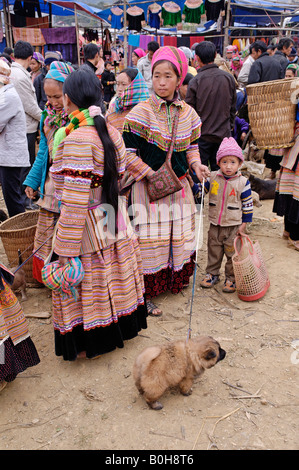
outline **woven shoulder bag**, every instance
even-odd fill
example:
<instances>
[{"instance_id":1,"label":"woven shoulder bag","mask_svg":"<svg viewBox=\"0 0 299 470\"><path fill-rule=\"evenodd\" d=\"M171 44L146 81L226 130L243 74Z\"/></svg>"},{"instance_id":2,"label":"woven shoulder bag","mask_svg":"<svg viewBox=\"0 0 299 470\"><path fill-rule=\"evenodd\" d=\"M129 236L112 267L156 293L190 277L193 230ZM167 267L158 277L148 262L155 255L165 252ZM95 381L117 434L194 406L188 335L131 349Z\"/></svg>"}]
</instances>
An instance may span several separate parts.
<instances>
[{"instance_id":1,"label":"woven shoulder bag","mask_svg":"<svg viewBox=\"0 0 299 470\"><path fill-rule=\"evenodd\" d=\"M151 202L158 200L166 196L174 193L182 189L183 187L182 183L176 175L172 167L171 163L171 159L174 147L174 144L178 126L179 116L179 109L176 108L176 111L172 127L172 134L170 147L167 153L165 161L161 168L155 172L152 176L147 177L147 189L149 197Z\"/></svg>"}]
</instances>

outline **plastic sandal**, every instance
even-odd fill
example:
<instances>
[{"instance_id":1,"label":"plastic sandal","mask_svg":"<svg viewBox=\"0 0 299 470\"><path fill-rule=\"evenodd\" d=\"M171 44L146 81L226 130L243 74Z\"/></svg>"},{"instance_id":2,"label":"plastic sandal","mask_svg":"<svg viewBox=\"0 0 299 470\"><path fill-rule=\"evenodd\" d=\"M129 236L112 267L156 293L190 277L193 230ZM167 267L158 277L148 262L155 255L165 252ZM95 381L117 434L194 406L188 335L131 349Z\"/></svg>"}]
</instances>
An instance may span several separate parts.
<instances>
[{"instance_id":1,"label":"plastic sandal","mask_svg":"<svg viewBox=\"0 0 299 470\"><path fill-rule=\"evenodd\" d=\"M162 311L161 311L158 313L152 313L156 310L160 310L154 303L148 300L146 301L148 313L149 315L154 317L158 317L162 316Z\"/></svg>"},{"instance_id":2,"label":"plastic sandal","mask_svg":"<svg viewBox=\"0 0 299 470\"><path fill-rule=\"evenodd\" d=\"M224 283L224 285L222 291L228 293L232 293L236 291L235 283L227 279L226 279Z\"/></svg>"},{"instance_id":3,"label":"plastic sandal","mask_svg":"<svg viewBox=\"0 0 299 470\"><path fill-rule=\"evenodd\" d=\"M205 277L200 283L201 286L206 288L210 288L214 285L219 282L219 277L218 275L214 275L207 273Z\"/></svg>"}]
</instances>

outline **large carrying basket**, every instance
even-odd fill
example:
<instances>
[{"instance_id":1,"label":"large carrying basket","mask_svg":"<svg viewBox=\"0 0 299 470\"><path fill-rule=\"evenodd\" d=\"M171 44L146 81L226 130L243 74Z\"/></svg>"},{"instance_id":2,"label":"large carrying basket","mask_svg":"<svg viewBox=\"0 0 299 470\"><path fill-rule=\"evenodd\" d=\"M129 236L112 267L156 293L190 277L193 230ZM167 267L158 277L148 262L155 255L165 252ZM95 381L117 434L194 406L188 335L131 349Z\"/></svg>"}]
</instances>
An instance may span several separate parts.
<instances>
[{"instance_id":1,"label":"large carrying basket","mask_svg":"<svg viewBox=\"0 0 299 470\"><path fill-rule=\"evenodd\" d=\"M269 277L262 254L260 246L258 241L252 242L248 236L236 236L234 243L235 253L232 258L237 293L239 298L244 301L252 301L257 300L265 295L270 285ZM238 249L238 241L241 245L240 249Z\"/></svg>"},{"instance_id":2,"label":"large carrying basket","mask_svg":"<svg viewBox=\"0 0 299 470\"><path fill-rule=\"evenodd\" d=\"M294 133L296 110L299 93L299 79L284 79L265 82L250 85L246 86L249 120L253 136L259 149L283 148L290 147L294 144Z\"/></svg>"},{"instance_id":3,"label":"large carrying basket","mask_svg":"<svg viewBox=\"0 0 299 470\"><path fill-rule=\"evenodd\" d=\"M17 267L19 263L18 252L19 249L22 254L22 259L23 263L33 252L33 246L39 212L39 210L35 211L32 211L19 214L8 219L0 224L0 235L2 242L9 264L11 268ZM33 264L33 258L30 258L24 265L22 268L25 272L27 285L34 287L39 287L43 285L34 279L32 272Z\"/></svg>"}]
</instances>

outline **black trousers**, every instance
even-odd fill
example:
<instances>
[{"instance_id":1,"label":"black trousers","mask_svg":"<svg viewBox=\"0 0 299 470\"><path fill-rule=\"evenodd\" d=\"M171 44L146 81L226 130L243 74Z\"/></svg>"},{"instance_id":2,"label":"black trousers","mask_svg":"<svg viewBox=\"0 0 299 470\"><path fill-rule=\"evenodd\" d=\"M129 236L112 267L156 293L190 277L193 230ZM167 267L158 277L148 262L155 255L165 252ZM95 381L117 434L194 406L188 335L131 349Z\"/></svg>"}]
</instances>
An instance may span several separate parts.
<instances>
[{"instance_id":1,"label":"black trousers","mask_svg":"<svg viewBox=\"0 0 299 470\"><path fill-rule=\"evenodd\" d=\"M22 178L23 168L19 167L6 167L2 166L0 169L0 180L4 199L7 209L9 217L25 212L24 198L22 196Z\"/></svg>"},{"instance_id":2,"label":"black trousers","mask_svg":"<svg viewBox=\"0 0 299 470\"><path fill-rule=\"evenodd\" d=\"M200 153L201 163L207 166L210 166L211 171L214 171L219 169L219 167L216 162L216 155L220 145L220 143L214 143L206 141L201 138L200 137L198 141L199 153Z\"/></svg>"}]
</instances>

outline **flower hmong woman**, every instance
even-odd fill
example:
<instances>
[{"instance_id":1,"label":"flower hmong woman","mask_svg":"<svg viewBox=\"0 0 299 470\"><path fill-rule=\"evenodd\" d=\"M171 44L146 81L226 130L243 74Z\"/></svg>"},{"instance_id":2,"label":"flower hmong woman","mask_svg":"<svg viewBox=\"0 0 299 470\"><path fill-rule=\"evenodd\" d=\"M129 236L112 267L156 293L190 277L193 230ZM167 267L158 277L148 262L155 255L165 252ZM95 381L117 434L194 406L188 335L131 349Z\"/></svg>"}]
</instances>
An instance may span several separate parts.
<instances>
[{"instance_id":1,"label":"flower hmong woman","mask_svg":"<svg viewBox=\"0 0 299 470\"><path fill-rule=\"evenodd\" d=\"M125 171L126 163L126 150L122 139L118 131L105 122L98 104L100 93L100 83L96 76L80 68L72 73L66 80L63 88L65 109L69 116L70 124L56 133L55 141L58 145L51 170L57 195L60 202L60 213L54 245L54 252L58 258L60 266L67 266L71 263L81 261L84 274L84 278L77 288L77 299L58 289L53 289L53 314L56 354L67 360L74 360L78 355L92 358L123 346L125 340L135 337L141 329L147 327L146 320L147 313L144 298L144 289L141 258L137 239L128 220L126 210L118 191L119 181ZM54 279L49 273L49 283Z\"/></svg>"},{"instance_id":2,"label":"flower hmong woman","mask_svg":"<svg viewBox=\"0 0 299 470\"><path fill-rule=\"evenodd\" d=\"M141 73L136 69L129 67L118 74L116 81L116 95L110 103L105 116L106 120L122 134L124 120L126 116L135 105L149 98L149 94L147 86Z\"/></svg>"},{"instance_id":3,"label":"flower hmong woman","mask_svg":"<svg viewBox=\"0 0 299 470\"><path fill-rule=\"evenodd\" d=\"M26 194L28 198L32 199L37 196L37 191L40 190L40 198L37 203L40 207L34 246L34 251L38 250L33 257L33 276L42 283L41 272L45 260L48 256L51 250L53 233L55 224L59 215L58 202L54 195L54 186L49 169L52 164L53 158L53 146L55 133L60 127L65 126L68 121L67 115L63 108L63 94L62 90L63 84L67 76L74 70L70 65L55 60L51 65L50 69L45 78L44 83L44 89L48 100L42 113L42 118L40 124L40 130L41 136L38 154L32 167L23 184L26 186Z\"/></svg>"},{"instance_id":4,"label":"flower hmong woman","mask_svg":"<svg viewBox=\"0 0 299 470\"><path fill-rule=\"evenodd\" d=\"M28 368L39 364L40 360L35 346L30 336L28 328L28 324L23 312L21 305L10 287L13 281L13 275L6 267L0 264L0 392L8 383L13 381L19 373L23 372Z\"/></svg>"},{"instance_id":5,"label":"flower hmong woman","mask_svg":"<svg viewBox=\"0 0 299 470\"><path fill-rule=\"evenodd\" d=\"M198 147L198 139L200 135L201 122L196 112L187 104L178 98L178 89L183 81L188 69L188 62L183 52L174 47L167 46L157 49L152 60L152 80L154 92L147 101L137 104L127 116L124 123L123 136L127 148L128 160L127 170L135 180L131 194L131 207L133 222L140 244L149 314L161 316L161 312L149 299L169 290L173 293L177 293L188 284L194 269L195 243L195 207L193 195L186 175L189 171L194 171L200 180L209 173L208 168L201 164ZM147 181L164 163L171 143L172 131L175 118L179 122L174 139L174 149L171 160L172 168L182 184L182 189L151 204L147 189Z\"/></svg>"}]
</instances>

